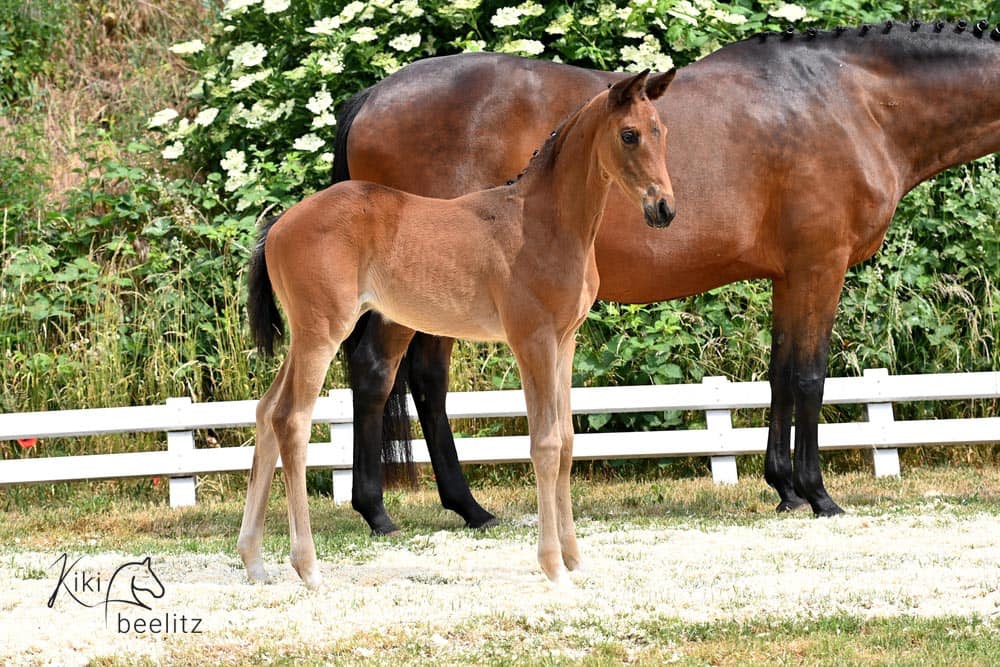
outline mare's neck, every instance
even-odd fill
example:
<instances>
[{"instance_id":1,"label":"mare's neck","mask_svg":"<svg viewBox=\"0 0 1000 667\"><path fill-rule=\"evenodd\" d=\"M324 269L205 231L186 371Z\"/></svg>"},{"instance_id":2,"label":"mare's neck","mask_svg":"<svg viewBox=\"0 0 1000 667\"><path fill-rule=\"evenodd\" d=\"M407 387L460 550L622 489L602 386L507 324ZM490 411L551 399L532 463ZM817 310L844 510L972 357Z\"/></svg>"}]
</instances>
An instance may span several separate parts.
<instances>
[{"instance_id":1,"label":"mare's neck","mask_svg":"<svg viewBox=\"0 0 1000 667\"><path fill-rule=\"evenodd\" d=\"M926 57L916 57L920 44L906 57L900 58L892 69L878 77L880 87L871 90L870 111L882 128L899 165L900 184L904 192L945 169L1000 151L1000 45L986 36L977 39L971 35L942 35L926 35ZM937 45L930 41L936 38L942 42Z\"/></svg>"},{"instance_id":2,"label":"mare's neck","mask_svg":"<svg viewBox=\"0 0 1000 667\"><path fill-rule=\"evenodd\" d=\"M612 181L599 164L596 141L604 115L605 97L601 97L593 100L568 119L550 145L544 146L540 161L533 161L521 180L515 186L524 200L524 222L526 231L542 225L548 227L547 235L558 235L561 243L579 243L581 248L588 251L592 249Z\"/></svg>"}]
</instances>

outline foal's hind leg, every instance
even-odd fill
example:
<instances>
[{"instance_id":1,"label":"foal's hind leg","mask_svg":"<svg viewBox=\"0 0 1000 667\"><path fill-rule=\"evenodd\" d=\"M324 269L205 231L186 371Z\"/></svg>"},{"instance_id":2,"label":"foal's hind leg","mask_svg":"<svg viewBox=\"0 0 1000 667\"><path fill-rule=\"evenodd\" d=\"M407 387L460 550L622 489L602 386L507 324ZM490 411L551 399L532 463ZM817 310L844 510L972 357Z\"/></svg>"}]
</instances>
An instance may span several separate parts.
<instances>
[{"instance_id":1,"label":"foal's hind leg","mask_svg":"<svg viewBox=\"0 0 1000 667\"><path fill-rule=\"evenodd\" d=\"M278 447L271 421L275 396L285 377L286 364L283 364L271 386L258 403L256 417L257 434L252 466L249 479L246 504L237 547L246 568L249 580L264 582L267 578L261 554L261 547L268 497L278 454Z\"/></svg>"},{"instance_id":2,"label":"foal's hind leg","mask_svg":"<svg viewBox=\"0 0 1000 667\"><path fill-rule=\"evenodd\" d=\"M311 427L311 418L316 399L322 387L328 367L334 356L342 337L335 339L312 336L303 332L293 331L292 342L286 361L286 375L275 397L271 423L281 454L288 506L290 538L290 556L292 565L308 588L315 589L320 585L320 581L310 523L306 487L306 456Z\"/></svg>"}]
</instances>

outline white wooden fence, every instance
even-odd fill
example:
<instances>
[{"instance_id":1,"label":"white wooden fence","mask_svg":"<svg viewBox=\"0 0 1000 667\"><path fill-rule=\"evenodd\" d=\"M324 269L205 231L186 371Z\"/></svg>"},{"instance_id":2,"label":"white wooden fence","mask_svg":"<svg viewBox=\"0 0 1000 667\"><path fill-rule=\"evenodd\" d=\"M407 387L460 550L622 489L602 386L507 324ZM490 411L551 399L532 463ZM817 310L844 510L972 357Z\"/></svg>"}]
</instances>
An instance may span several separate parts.
<instances>
[{"instance_id":1,"label":"white wooden fence","mask_svg":"<svg viewBox=\"0 0 1000 667\"><path fill-rule=\"evenodd\" d=\"M252 447L196 448L193 430L253 426L256 400L194 404L188 398L173 398L163 405L9 414L0 415L0 441L28 437L49 438L136 432L166 432L166 451L58 457L35 457L0 461L0 486L24 483L155 476L169 477L171 506L195 504L196 474L250 470ZM614 433L580 434L575 438L574 456L578 459L646 458L694 455L711 456L713 477L717 483L736 483L736 455L764 452L767 438L767 428L732 428L731 410L770 406L770 389L766 382L731 383L721 377L706 377L701 384L640 386L572 389L571 403L574 414L649 412L668 410L705 410L707 429ZM862 377L827 379L824 402L828 404L864 404L868 413L866 422L820 424L819 439L821 449L872 449L876 476L899 476L898 447L923 445L1000 443L1000 417L967 419L896 421L893 415L893 402L1000 398L1000 372L890 376L885 369L868 369ZM309 444L307 466L333 468L335 501L351 499L352 428L351 390L339 389L318 400L312 422L330 424L330 442ZM518 390L449 393L446 408L452 418L525 416L524 394ZM457 438L459 459L465 463L523 462L530 460L528 436ZM414 459L424 464L430 461L424 441L414 441Z\"/></svg>"}]
</instances>

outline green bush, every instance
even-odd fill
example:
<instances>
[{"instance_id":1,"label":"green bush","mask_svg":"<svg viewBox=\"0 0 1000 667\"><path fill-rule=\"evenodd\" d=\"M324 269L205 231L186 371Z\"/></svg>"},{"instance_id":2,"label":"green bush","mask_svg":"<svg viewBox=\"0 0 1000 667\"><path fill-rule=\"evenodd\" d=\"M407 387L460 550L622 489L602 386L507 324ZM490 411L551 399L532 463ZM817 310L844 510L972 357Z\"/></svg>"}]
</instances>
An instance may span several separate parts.
<instances>
[{"instance_id":1,"label":"green bush","mask_svg":"<svg viewBox=\"0 0 1000 667\"><path fill-rule=\"evenodd\" d=\"M109 134L93 126L78 150L85 180L45 211L37 207L46 190L44 139L27 126L7 128L0 144L38 147L0 155L0 215L4 222L0 300L0 341L5 351L0 380L8 388L1 409L12 410L157 402L182 392L201 400L255 398L272 375L274 363L257 361L242 323L242 276L258 219L328 184L336 129L331 114L348 97L417 58L481 49L513 52L590 67L629 69L687 64L727 43L785 25L828 27L897 18L1000 17L1000 4L909 2L902 0L829 0L791 5L774 1L661 0L545 3L460 0L341 2L326 0L228 0L210 29L162 54L182 61L193 73L188 95L147 119L157 146L141 135L117 158L108 159ZM917 188L904 199L881 253L849 273L831 351L831 375L856 374L866 366L887 366L896 373L997 369L1000 262L1000 180L995 156L952 170ZM598 303L583 328L576 363L576 384L623 384L692 381L717 373L744 380L765 378L769 348L770 291L765 282L743 282L685 299L643 307ZM0 2L0 106L30 96L34 79L47 74L64 4ZM517 385L516 368L505 347L461 344L455 363L455 388ZM596 416L582 427L651 428L703 419L700 415L630 415L610 424ZM119 128L113 116L100 124ZM88 383L72 382L86 372Z\"/></svg>"}]
</instances>

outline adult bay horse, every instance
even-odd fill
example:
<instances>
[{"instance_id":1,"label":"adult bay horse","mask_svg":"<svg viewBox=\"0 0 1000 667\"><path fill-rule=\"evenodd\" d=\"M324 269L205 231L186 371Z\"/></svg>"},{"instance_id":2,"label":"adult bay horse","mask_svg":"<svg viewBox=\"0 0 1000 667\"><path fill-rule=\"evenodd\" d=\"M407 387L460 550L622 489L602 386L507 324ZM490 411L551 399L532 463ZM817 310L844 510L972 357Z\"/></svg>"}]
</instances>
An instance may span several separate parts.
<instances>
[{"instance_id":1,"label":"adult bay horse","mask_svg":"<svg viewBox=\"0 0 1000 667\"><path fill-rule=\"evenodd\" d=\"M684 161L667 161L682 208L669 238L640 229L620 193L612 192L597 241L601 299L640 303L684 297L738 280L769 277L773 284L772 352L769 373L772 395L764 477L780 496L779 512L809 505L818 516L841 512L825 490L819 464L817 432L832 326L847 267L871 257L880 246L899 200L912 187L942 170L1000 150L1000 27L962 23L888 23L857 28L761 35L727 46L680 71L669 95L656 105L677 136L670 149ZM447 197L499 183L514 174L553 122L599 89L625 76L497 54L466 54L418 61L354 97L342 108L333 178L363 178L429 196ZM383 505L379 451L383 414L406 330L373 314L360 322L347 347L355 416L354 505L377 534L396 530ZM495 519L474 500L460 469L444 406L452 341L417 333L406 354L405 369L432 460L442 502L476 528ZM792 417L796 423L794 467L790 455Z\"/></svg>"},{"instance_id":2,"label":"adult bay horse","mask_svg":"<svg viewBox=\"0 0 1000 667\"><path fill-rule=\"evenodd\" d=\"M313 407L330 363L362 313L373 310L408 327L453 337L507 342L515 355L524 385L539 506L538 562L549 579L558 583L580 563L569 496L573 433L569 397L575 336L599 290L594 243L612 181L618 184L633 207L640 202L648 226L665 228L674 217L673 193L666 167L666 129L651 101L661 96L673 78L674 72L649 77L644 73L620 80L572 114L542 147L518 182L449 200L429 199L366 181L343 181L303 200L263 228L251 260L248 308L255 341L262 352L271 353L283 327L273 294L277 294L287 317L292 341L283 365L257 407L257 440L238 548L251 579L266 579L260 550L265 511L277 455L281 452L288 501L292 565L310 589L320 584L307 506L305 458Z\"/></svg>"}]
</instances>

